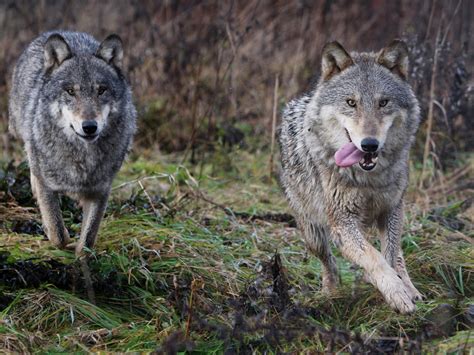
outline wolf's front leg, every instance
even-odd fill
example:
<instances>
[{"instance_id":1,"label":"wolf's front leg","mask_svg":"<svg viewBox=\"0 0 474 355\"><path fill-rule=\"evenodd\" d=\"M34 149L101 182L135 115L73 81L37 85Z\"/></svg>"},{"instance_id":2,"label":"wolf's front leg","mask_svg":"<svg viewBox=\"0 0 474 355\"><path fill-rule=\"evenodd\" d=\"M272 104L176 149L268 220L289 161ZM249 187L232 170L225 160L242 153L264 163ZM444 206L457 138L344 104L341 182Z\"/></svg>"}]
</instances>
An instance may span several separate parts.
<instances>
[{"instance_id":1,"label":"wolf's front leg","mask_svg":"<svg viewBox=\"0 0 474 355\"><path fill-rule=\"evenodd\" d=\"M401 237L403 229L403 201L400 201L400 203L386 215L382 224L384 228L381 240L381 251L387 261L392 268L394 268L398 275L412 293L413 299L420 300L423 298L422 294L416 289L411 280L406 269L402 248L401 250Z\"/></svg>"},{"instance_id":2,"label":"wolf's front leg","mask_svg":"<svg viewBox=\"0 0 474 355\"><path fill-rule=\"evenodd\" d=\"M83 207L83 221L82 223L80 239L75 248L77 257L78 256L82 255L84 247L91 248L94 246L99 227L105 211L109 194L108 191L92 197L85 197L80 200Z\"/></svg>"},{"instance_id":3,"label":"wolf's front leg","mask_svg":"<svg viewBox=\"0 0 474 355\"><path fill-rule=\"evenodd\" d=\"M69 234L66 228L65 228L60 207L58 194L50 189L44 184L32 172L31 177L31 184L33 193L38 203L43 223L43 227L48 238L54 245L60 248L65 248L70 241Z\"/></svg>"},{"instance_id":4,"label":"wolf's front leg","mask_svg":"<svg viewBox=\"0 0 474 355\"><path fill-rule=\"evenodd\" d=\"M357 222L352 216L344 215L340 215L336 217L335 217L332 224L332 235L343 256L364 269L366 275L371 283L378 288L389 305L402 313L412 313L415 309L411 292L399 277L393 268L389 265L380 252L376 249L366 240L361 232Z\"/></svg>"},{"instance_id":5,"label":"wolf's front leg","mask_svg":"<svg viewBox=\"0 0 474 355\"><path fill-rule=\"evenodd\" d=\"M331 251L329 240L329 232L326 228L303 217L297 218L299 227L302 231L308 248L311 252L319 258L322 266L322 292L329 295L335 291L339 283L336 261Z\"/></svg>"}]
</instances>

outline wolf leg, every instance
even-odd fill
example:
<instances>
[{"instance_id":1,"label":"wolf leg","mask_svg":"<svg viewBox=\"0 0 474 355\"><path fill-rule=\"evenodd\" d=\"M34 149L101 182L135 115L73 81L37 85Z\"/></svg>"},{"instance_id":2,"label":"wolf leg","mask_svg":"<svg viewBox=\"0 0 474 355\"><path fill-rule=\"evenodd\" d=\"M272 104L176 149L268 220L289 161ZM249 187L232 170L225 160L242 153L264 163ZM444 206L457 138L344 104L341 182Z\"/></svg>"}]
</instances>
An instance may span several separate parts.
<instances>
[{"instance_id":1,"label":"wolf leg","mask_svg":"<svg viewBox=\"0 0 474 355\"><path fill-rule=\"evenodd\" d=\"M99 227L106 208L108 197L108 192L99 194L93 198L88 197L80 199L83 207L83 220L81 230L80 240L76 246L76 255L78 256L82 255L84 247L91 248L94 246Z\"/></svg>"},{"instance_id":2,"label":"wolf leg","mask_svg":"<svg viewBox=\"0 0 474 355\"><path fill-rule=\"evenodd\" d=\"M34 176L32 172L30 172L30 181L32 192L33 197L36 199L38 199L38 179Z\"/></svg>"},{"instance_id":3,"label":"wolf leg","mask_svg":"<svg viewBox=\"0 0 474 355\"><path fill-rule=\"evenodd\" d=\"M363 268L368 279L382 294L389 305L395 309L402 313L412 313L415 309L415 304L413 303L411 290L407 287L391 266L387 262L381 253L370 244L364 237L360 230L356 221L353 217L345 215L333 216L334 218L332 225L332 235L336 244L339 248L344 257Z\"/></svg>"},{"instance_id":4,"label":"wolf leg","mask_svg":"<svg viewBox=\"0 0 474 355\"><path fill-rule=\"evenodd\" d=\"M421 300L423 297L421 293L416 289L412 282L406 269L402 248L401 250L401 236L403 228L403 202L401 201L387 216L383 224L383 231L381 241L381 251L387 261L392 268L394 268L398 275L409 289L410 289L415 300Z\"/></svg>"},{"instance_id":5,"label":"wolf leg","mask_svg":"<svg viewBox=\"0 0 474 355\"><path fill-rule=\"evenodd\" d=\"M64 225L59 203L59 197L56 192L52 191L43 184L41 182L34 174L31 174L31 184L33 193L38 203L40 209L44 230L49 240L58 247L63 248L68 244L70 240L68 232Z\"/></svg>"},{"instance_id":6,"label":"wolf leg","mask_svg":"<svg viewBox=\"0 0 474 355\"><path fill-rule=\"evenodd\" d=\"M338 287L338 275L336 262L335 258L332 254L328 238L328 232L326 228L301 218L298 223L303 232L306 243L311 252L320 259L322 267L322 293L331 294Z\"/></svg>"}]
</instances>

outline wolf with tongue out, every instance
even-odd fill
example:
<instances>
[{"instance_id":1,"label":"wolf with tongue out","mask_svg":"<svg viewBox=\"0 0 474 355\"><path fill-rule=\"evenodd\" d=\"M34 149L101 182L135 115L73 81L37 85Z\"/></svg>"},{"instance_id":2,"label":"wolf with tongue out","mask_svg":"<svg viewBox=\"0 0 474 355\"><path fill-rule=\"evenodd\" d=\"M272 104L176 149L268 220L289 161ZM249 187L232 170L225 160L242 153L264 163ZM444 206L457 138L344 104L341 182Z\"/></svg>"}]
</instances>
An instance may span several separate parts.
<instances>
[{"instance_id":1,"label":"wolf with tongue out","mask_svg":"<svg viewBox=\"0 0 474 355\"><path fill-rule=\"evenodd\" d=\"M403 196L408 183L408 157L419 123L419 107L418 102L407 80L408 70L408 50L404 42L396 40L377 53L349 53L337 42L327 43L322 52L321 76L314 90L290 102L284 111L279 136L282 166L280 181L309 249L320 259L322 267L322 291L329 294L338 286L337 266L330 245L331 241L339 248L343 256L363 269L366 279L376 287L390 306L401 313L412 313L415 309L415 301L423 298L411 281L406 268L401 246L401 235L403 227ZM369 241L370 237L376 235L380 240L380 252Z\"/></svg>"}]
</instances>

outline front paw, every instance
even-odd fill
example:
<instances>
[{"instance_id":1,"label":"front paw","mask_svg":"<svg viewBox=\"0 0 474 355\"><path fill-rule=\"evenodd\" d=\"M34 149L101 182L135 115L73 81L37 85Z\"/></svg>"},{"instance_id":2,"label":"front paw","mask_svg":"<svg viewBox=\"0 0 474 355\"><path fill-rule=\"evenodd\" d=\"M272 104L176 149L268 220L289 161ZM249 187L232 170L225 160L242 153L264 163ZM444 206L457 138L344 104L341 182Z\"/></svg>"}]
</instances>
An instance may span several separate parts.
<instances>
[{"instance_id":1,"label":"front paw","mask_svg":"<svg viewBox=\"0 0 474 355\"><path fill-rule=\"evenodd\" d=\"M322 284L321 293L327 296L331 296L338 293L337 292L338 282L333 278L327 277L323 277Z\"/></svg>"},{"instance_id":2,"label":"front paw","mask_svg":"<svg viewBox=\"0 0 474 355\"><path fill-rule=\"evenodd\" d=\"M388 304L394 309L403 314L407 314L412 313L416 310L416 306L414 302L415 298L414 294L401 280L397 280L397 281L390 284L387 288L384 296Z\"/></svg>"},{"instance_id":3,"label":"front paw","mask_svg":"<svg viewBox=\"0 0 474 355\"><path fill-rule=\"evenodd\" d=\"M425 299L426 297L415 288L414 287L412 291L413 297L413 299L416 301L420 301Z\"/></svg>"},{"instance_id":4,"label":"front paw","mask_svg":"<svg viewBox=\"0 0 474 355\"><path fill-rule=\"evenodd\" d=\"M84 244L79 241L77 242L73 242L67 245L67 247L66 247L68 250L75 251L76 258L80 258L88 254L85 249L84 251Z\"/></svg>"},{"instance_id":5,"label":"front paw","mask_svg":"<svg viewBox=\"0 0 474 355\"><path fill-rule=\"evenodd\" d=\"M68 230L65 227L62 232L62 233L52 229L51 227L51 230L45 226L43 228L48 239L57 247L61 249L67 249L67 246L71 241Z\"/></svg>"},{"instance_id":6,"label":"front paw","mask_svg":"<svg viewBox=\"0 0 474 355\"><path fill-rule=\"evenodd\" d=\"M404 280L402 279L404 284L410 293L411 297L414 302L423 300L425 298L423 294L419 292L411 282L410 280Z\"/></svg>"}]
</instances>

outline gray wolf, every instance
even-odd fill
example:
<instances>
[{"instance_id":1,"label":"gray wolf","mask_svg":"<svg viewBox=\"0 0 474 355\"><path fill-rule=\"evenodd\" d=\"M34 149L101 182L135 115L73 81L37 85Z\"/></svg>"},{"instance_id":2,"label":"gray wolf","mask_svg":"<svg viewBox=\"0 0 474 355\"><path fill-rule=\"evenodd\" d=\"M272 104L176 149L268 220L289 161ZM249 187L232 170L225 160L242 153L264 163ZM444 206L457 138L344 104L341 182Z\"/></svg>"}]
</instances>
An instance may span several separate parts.
<instances>
[{"instance_id":1,"label":"gray wolf","mask_svg":"<svg viewBox=\"0 0 474 355\"><path fill-rule=\"evenodd\" d=\"M420 299L421 295L414 286L407 272L400 244L403 224L403 198L408 182L408 163L409 151L419 125L419 104L407 80L408 66L408 51L405 42L396 40L378 53L349 53L337 42L328 43L323 49L321 76L314 90L290 102L284 111L279 136L282 168L280 178L282 186L309 249L320 259L322 266L322 290L330 294L338 284L337 267L329 244L330 240L339 248L343 256L364 270L364 277L378 289L391 307L403 313L409 313L415 310L415 300ZM381 252L372 246L368 237L372 234L378 234L381 242Z\"/></svg>"},{"instance_id":2,"label":"gray wolf","mask_svg":"<svg viewBox=\"0 0 474 355\"><path fill-rule=\"evenodd\" d=\"M136 124L136 111L132 102L131 90L122 72L123 45L119 35L110 35L101 44L87 33L56 31L43 34L30 43L21 55L14 69L9 101L9 129L12 134L22 140L30 167L32 190L39 206L45 231L50 241L58 247L75 247L77 256L82 253L84 247L92 248L105 210L113 178L118 171L131 144ZM65 194L80 202L83 210L83 219L79 243L72 243L62 218L59 194Z\"/></svg>"}]
</instances>

